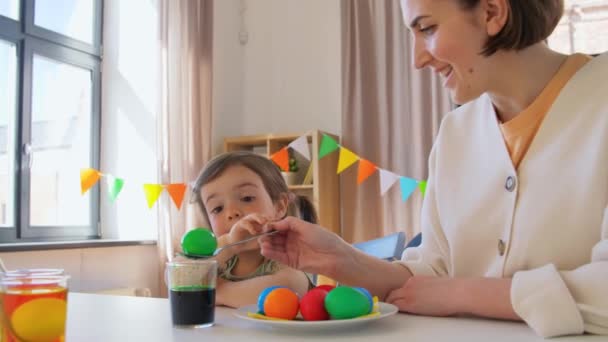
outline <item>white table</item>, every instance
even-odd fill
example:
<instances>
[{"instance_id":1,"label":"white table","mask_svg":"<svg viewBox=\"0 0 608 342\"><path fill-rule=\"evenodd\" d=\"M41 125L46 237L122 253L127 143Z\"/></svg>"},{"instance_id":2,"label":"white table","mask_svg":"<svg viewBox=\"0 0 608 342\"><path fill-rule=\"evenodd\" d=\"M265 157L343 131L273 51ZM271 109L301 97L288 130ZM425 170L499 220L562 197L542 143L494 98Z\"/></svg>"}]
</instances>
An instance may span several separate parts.
<instances>
[{"instance_id":1,"label":"white table","mask_svg":"<svg viewBox=\"0 0 608 342\"><path fill-rule=\"evenodd\" d=\"M425 317L400 314L378 320L351 330L315 332L297 332L273 329L235 317L232 313L236 310L220 307L216 309L215 326L210 328L196 329L174 328L171 323L170 307L167 299L118 296L92 294L70 293L68 300L67 342L85 341L89 342L98 341L108 342L119 341L177 341L184 342L197 341L283 341L288 339L294 341L311 339L377 342L397 341L402 342L425 341L507 342L547 341L535 335L531 329L522 323L465 318L441 318ZM606 336L585 335L560 338L558 342L583 341L607 341Z\"/></svg>"}]
</instances>

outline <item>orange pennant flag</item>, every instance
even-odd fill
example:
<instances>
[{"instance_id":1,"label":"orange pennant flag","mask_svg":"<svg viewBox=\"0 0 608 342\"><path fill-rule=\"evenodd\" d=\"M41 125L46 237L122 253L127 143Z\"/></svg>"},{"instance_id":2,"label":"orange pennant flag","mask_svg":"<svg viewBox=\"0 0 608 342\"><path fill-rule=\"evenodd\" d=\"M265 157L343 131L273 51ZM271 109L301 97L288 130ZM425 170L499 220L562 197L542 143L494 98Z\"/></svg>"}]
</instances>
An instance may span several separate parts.
<instances>
[{"instance_id":1,"label":"orange pennant flag","mask_svg":"<svg viewBox=\"0 0 608 342\"><path fill-rule=\"evenodd\" d=\"M357 184L359 185L363 182L374 173L377 169L376 165L367 160L363 159L360 159L359 162L358 171Z\"/></svg>"},{"instance_id":2,"label":"orange pennant flag","mask_svg":"<svg viewBox=\"0 0 608 342\"><path fill-rule=\"evenodd\" d=\"M81 185L81 194L83 194L87 192L91 187L95 185L101 176L101 173L97 170L91 168L87 168L85 169L81 169L80 173Z\"/></svg>"},{"instance_id":3,"label":"orange pennant flag","mask_svg":"<svg viewBox=\"0 0 608 342\"><path fill-rule=\"evenodd\" d=\"M270 157L283 171L288 172L289 170L289 154L287 148L288 147L283 147L281 150L275 153Z\"/></svg>"},{"instance_id":4,"label":"orange pennant flag","mask_svg":"<svg viewBox=\"0 0 608 342\"><path fill-rule=\"evenodd\" d=\"M170 184L166 185L166 188L170 196L178 210L180 209L183 201L184 195L186 191L187 187L187 185L183 183L176 183L174 184Z\"/></svg>"}]
</instances>

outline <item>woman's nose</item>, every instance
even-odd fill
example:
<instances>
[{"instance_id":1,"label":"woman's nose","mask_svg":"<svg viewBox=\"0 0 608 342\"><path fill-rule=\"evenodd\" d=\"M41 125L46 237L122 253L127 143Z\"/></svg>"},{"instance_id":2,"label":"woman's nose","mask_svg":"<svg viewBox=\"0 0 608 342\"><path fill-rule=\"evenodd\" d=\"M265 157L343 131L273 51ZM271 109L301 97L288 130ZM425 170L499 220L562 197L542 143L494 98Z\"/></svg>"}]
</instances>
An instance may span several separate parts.
<instances>
[{"instance_id":1,"label":"woman's nose","mask_svg":"<svg viewBox=\"0 0 608 342\"><path fill-rule=\"evenodd\" d=\"M432 55L428 52L421 39L414 38L414 46L413 53L414 61L414 65L417 69L421 69L427 66L432 59Z\"/></svg>"}]
</instances>

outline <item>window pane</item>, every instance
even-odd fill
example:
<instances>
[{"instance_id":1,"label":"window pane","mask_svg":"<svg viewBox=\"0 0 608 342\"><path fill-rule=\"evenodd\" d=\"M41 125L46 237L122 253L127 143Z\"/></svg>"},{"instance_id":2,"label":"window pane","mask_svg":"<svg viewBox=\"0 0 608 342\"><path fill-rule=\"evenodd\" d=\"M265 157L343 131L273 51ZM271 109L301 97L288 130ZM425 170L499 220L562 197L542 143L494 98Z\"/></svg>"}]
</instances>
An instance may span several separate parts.
<instances>
[{"instance_id":1,"label":"window pane","mask_svg":"<svg viewBox=\"0 0 608 342\"><path fill-rule=\"evenodd\" d=\"M90 166L91 154L91 106L92 84L90 71L39 56L34 54L33 65L32 106L32 156L30 192L30 225L35 226L56 226L85 225L89 223L91 199L90 191L84 197L80 193L79 169Z\"/></svg>"},{"instance_id":2,"label":"window pane","mask_svg":"<svg viewBox=\"0 0 608 342\"><path fill-rule=\"evenodd\" d=\"M565 3L565 13L557 28L548 40L550 46L557 51L568 54L576 52L580 52L588 54L595 54L608 51L608 0L567 0Z\"/></svg>"},{"instance_id":3,"label":"window pane","mask_svg":"<svg viewBox=\"0 0 608 342\"><path fill-rule=\"evenodd\" d=\"M93 45L94 19L94 0L35 0L35 14L34 23L35 25L70 37Z\"/></svg>"},{"instance_id":4,"label":"window pane","mask_svg":"<svg viewBox=\"0 0 608 342\"><path fill-rule=\"evenodd\" d=\"M16 97L16 87L17 55L16 46L12 43L0 40L0 226L12 226L14 223L14 201L15 181L14 177L15 157L15 139L16 127L15 123Z\"/></svg>"},{"instance_id":5,"label":"window pane","mask_svg":"<svg viewBox=\"0 0 608 342\"><path fill-rule=\"evenodd\" d=\"M20 10L20 0L0 0L0 15L16 20L19 20Z\"/></svg>"}]
</instances>

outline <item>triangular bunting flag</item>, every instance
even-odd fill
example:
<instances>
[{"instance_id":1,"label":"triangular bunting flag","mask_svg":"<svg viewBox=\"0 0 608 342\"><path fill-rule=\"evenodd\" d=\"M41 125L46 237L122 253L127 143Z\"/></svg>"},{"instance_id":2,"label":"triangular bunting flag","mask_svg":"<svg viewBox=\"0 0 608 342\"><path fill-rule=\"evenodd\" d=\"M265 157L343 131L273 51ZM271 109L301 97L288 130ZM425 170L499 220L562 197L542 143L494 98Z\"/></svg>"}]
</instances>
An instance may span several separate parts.
<instances>
[{"instance_id":1,"label":"triangular bunting flag","mask_svg":"<svg viewBox=\"0 0 608 342\"><path fill-rule=\"evenodd\" d=\"M364 159L360 159L359 162L358 171L357 184L360 184L359 185L369 177L375 172L377 168L376 165L367 160Z\"/></svg>"},{"instance_id":2,"label":"triangular bunting flag","mask_svg":"<svg viewBox=\"0 0 608 342\"><path fill-rule=\"evenodd\" d=\"M291 142L288 146L295 150L305 158L310 161L310 152L309 147L308 140L306 135L304 135Z\"/></svg>"},{"instance_id":3,"label":"triangular bunting flag","mask_svg":"<svg viewBox=\"0 0 608 342\"><path fill-rule=\"evenodd\" d=\"M288 172L289 170L289 154L287 148L288 147L283 147L281 150L275 153L270 157L283 171Z\"/></svg>"},{"instance_id":4,"label":"triangular bunting flag","mask_svg":"<svg viewBox=\"0 0 608 342\"><path fill-rule=\"evenodd\" d=\"M152 208L155 203L158 199L163 190L163 186L159 184L144 184L144 190L149 209L150 208Z\"/></svg>"},{"instance_id":5,"label":"triangular bunting flag","mask_svg":"<svg viewBox=\"0 0 608 342\"><path fill-rule=\"evenodd\" d=\"M401 177L400 180L400 185L402 196L402 201L406 201L413 192L414 190L418 188L418 183L416 180L409 178L405 177Z\"/></svg>"},{"instance_id":6,"label":"triangular bunting flag","mask_svg":"<svg viewBox=\"0 0 608 342\"><path fill-rule=\"evenodd\" d=\"M427 183L428 182L423 180L418 183L418 187L423 196L425 195L425 194Z\"/></svg>"},{"instance_id":7,"label":"triangular bunting flag","mask_svg":"<svg viewBox=\"0 0 608 342\"><path fill-rule=\"evenodd\" d=\"M380 179L381 195L384 195L388 190L399 178L399 176L389 171L382 169L380 169Z\"/></svg>"},{"instance_id":8,"label":"triangular bunting flag","mask_svg":"<svg viewBox=\"0 0 608 342\"><path fill-rule=\"evenodd\" d=\"M87 192L91 187L95 185L101 176L101 173L97 170L91 168L87 168L85 169L81 169L80 173L81 187L81 194L83 194Z\"/></svg>"},{"instance_id":9,"label":"triangular bunting flag","mask_svg":"<svg viewBox=\"0 0 608 342\"><path fill-rule=\"evenodd\" d=\"M353 164L359 159L359 157L351 151L345 148L341 147L340 150L338 166L337 171L338 175L340 173Z\"/></svg>"},{"instance_id":10,"label":"triangular bunting flag","mask_svg":"<svg viewBox=\"0 0 608 342\"><path fill-rule=\"evenodd\" d=\"M107 178L108 190L108 194L110 198L111 202L114 202L122 189L124 184L124 180L119 178L116 178L112 176L108 176Z\"/></svg>"},{"instance_id":11,"label":"triangular bunting flag","mask_svg":"<svg viewBox=\"0 0 608 342\"><path fill-rule=\"evenodd\" d=\"M167 190L168 191L170 196L178 210L181 208L182 203L187 186L185 183L176 183L174 184L170 184L166 186Z\"/></svg>"},{"instance_id":12,"label":"triangular bunting flag","mask_svg":"<svg viewBox=\"0 0 608 342\"><path fill-rule=\"evenodd\" d=\"M320 159L332 152L336 150L339 146L337 142L333 139L327 135L323 134L323 139L322 137L321 145L319 151L319 156L318 158Z\"/></svg>"}]
</instances>

